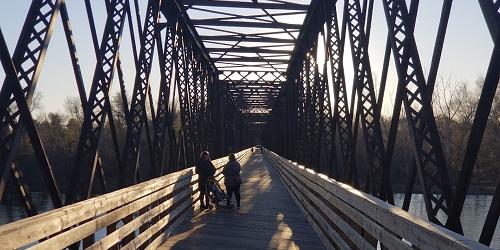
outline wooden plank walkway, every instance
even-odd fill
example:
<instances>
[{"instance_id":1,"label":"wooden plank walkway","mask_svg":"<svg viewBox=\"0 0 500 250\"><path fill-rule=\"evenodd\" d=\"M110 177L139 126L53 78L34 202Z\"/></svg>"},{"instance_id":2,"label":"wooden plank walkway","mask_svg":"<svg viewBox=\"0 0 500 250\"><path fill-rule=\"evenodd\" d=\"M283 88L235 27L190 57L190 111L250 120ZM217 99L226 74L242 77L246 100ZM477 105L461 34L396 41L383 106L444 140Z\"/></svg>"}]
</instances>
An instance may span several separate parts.
<instances>
[{"instance_id":1,"label":"wooden plank walkway","mask_svg":"<svg viewBox=\"0 0 500 250\"><path fill-rule=\"evenodd\" d=\"M160 249L326 249L300 210L293 201L275 169L267 162L260 153L256 153L242 168L241 209L233 209L221 208L203 212L184 222L176 228L169 239L158 248Z\"/></svg>"}]
</instances>

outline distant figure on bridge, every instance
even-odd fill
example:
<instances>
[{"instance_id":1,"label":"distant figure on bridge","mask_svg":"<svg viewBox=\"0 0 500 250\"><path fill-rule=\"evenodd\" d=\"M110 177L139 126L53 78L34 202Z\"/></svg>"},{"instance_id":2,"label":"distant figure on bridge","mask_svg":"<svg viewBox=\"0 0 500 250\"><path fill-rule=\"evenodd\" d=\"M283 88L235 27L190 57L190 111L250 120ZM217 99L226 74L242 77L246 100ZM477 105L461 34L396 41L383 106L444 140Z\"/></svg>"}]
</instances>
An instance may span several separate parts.
<instances>
[{"instance_id":1,"label":"distant figure on bridge","mask_svg":"<svg viewBox=\"0 0 500 250\"><path fill-rule=\"evenodd\" d=\"M223 170L223 174L225 178L225 184L227 192L227 206L229 208L233 192L235 196L237 204L237 208L240 208L240 186L242 181L240 176L241 166L237 160L234 154L229 154L229 161Z\"/></svg>"},{"instance_id":2,"label":"distant figure on bridge","mask_svg":"<svg viewBox=\"0 0 500 250\"><path fill-rule=\"evenodd\" d=\"M200 158L195 168L196 173L199 175L199 183L200 195L201 209L205 209L209 208L209 192L207 187L209 179L214 177L216 170L215 166L211 162L210 156L208 151L203 151L200 156Z\"/></svg>"}]
</instances>

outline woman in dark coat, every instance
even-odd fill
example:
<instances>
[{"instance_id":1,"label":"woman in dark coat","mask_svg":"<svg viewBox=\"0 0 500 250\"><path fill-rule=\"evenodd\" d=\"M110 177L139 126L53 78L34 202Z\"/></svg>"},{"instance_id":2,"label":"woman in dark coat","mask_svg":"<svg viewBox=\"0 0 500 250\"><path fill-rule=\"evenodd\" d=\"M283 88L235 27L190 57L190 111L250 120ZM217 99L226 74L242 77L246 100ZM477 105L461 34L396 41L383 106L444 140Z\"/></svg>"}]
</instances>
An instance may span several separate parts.
<instances>
[{"instance_id":1,"label":"woman in dark coat","mask_svg":"<svg viewBox=\"0 0 500 250\"><path fill-rule=\"evenodd\" d=\"M216 171L216 169L211 162L210 156L208 150L201 153L199 161L196 165L195 170L199 177L200 200L201 204L201 209L207 209L209 206L209 191L207 187L208 181L211 178L213 178ZM205 203L203 202L205 197Z\"/></svg>"},{"instance_id":2,"label":"woman in dark coat","mask_svg":"<svg viewBox=\"0 0 500 250\"><path fill-rule=\"evenodd\" d=\"M234 154L230 154L229 161L223 170L223 174L225 178L225 185L227 192L227 206L230 207L230 203L233 192L235 195L237 204L237 208L240 208L240 192L241 178L240 173L241 167L236 158Z\"/></svg>"}]
</instances>

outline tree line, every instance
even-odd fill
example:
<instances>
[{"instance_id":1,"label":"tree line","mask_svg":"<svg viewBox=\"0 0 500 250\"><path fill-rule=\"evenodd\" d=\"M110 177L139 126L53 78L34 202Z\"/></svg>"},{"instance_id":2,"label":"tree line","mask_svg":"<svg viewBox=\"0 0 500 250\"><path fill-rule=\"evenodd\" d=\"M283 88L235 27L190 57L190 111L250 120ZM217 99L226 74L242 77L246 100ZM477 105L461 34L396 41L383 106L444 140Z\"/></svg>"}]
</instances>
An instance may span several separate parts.
<instances>
[{"instance_id":1,"label":"tree line","mask_svg":"<svg viewBox=\"0 0 500 250\"><path fill-rule=\"evenodd\" d=\"M479 79L474 82L455 82L442 76L437 82L432 101L434 111L452 184L456 181L461 167L470 129L473 121L483 81ZM41 96L36 94L32 108L39 114L35 119L35 123L49 159L52 165L57 182L63 192L69 183L73 167L83 116L80 99L76 97L66 97L64 104L64 112L42 112L40 106ZM500 172L498 165L500 161L500 97L496 96L477 160L471 185L471 192L478 193L490 193L495 186ZM409 167L412 162L412 156L411 140L404 112L401 111L396 143L391 170L391 179L395 192L403 192L408 176ZM16 164L25 174L23 178L33 192L45 191L45 187L28 137L24 135L17 151ZM118 169L109 124L104 129L99 151L106 175L116 175ZM120 149L123 149L127 126L126 117L122 98L119 92L111 97L111 105ZM366 165L366 155L363 155L363 141L361 130L358 137L358 168L361 174ZM146 136L142 136L143 142L140 160L141 166L150 166L147 148ZM390 127L391 116L382 116L381 125L386 138ZM180 121L178 112L174 112L175 130L180 131ZM9 180L7 188L12 190L13 182ZM152 130L152 122L150 121L149 129ZM116 186L116 182L107 185Z\"/></svg>"},{"instance_id":2,"label":"tree line","mask_svg":"<svg viewBox=\"0 0 500 250\"><path fill-rule=\"evenodd\" d=\"M61 192L64 193L70 183L78 145L81 128L84 119L84 115L80 99L76 97L69 96L64 99L63 112L44 112L41 106L42 96L38 92L33 99L32 113L38 113L34 119L35 125L53 170L54 175ZM27 183L31 192L45 192L46 190L29 137L24 133L17 151L15 163L23 174L23 181ZM101 136L98 152L103 168L104 173L111 182L106 183L108 191L117 189L119 179L115 178L119 172L109 120L108 118ZM117 91L110 99L114 123L120 151L123 151L127 129L126 111L121 93ZM150 166L150 154L145 130L141 139L141 150L139 160L140 166ZM180 116L175 106L172 113L172 118L177 137L180 130ZM16 193L14 183L9 176L6 193ZM148 125L151 136L153 131L153 122L148 114ZM96 179L94 186L97 192L103 192L102 187ZM149 105L145 110L150 114ZM143 169L146 175L149 170ZM169 152L167 147L165 153Z\"/></svg>"},{"instance_id":3,"label":"tree line","mask_svg":"<svg viewBox=\"0 0 500 250\"><path fill-rule=\"evenodd\" d=\"M452 186L456 185L465 154L469 134L474 118L484 80L479 78L472 82L462 81L454 81L448 77L440 76L436 84L432 99L433 108ZM500 170L499 166L500 158L500 97L496 95L492 107L477 159L469 193L484 194L493 192L500 175ZM404 187L406 183L413 155L412 143L404 112L401 112L399 126L391 171L391 178L395 191L404 192ZM381 122L383 130L387 136L390 126L390 117L383 117Z\"/></svg>"}]
</instances>

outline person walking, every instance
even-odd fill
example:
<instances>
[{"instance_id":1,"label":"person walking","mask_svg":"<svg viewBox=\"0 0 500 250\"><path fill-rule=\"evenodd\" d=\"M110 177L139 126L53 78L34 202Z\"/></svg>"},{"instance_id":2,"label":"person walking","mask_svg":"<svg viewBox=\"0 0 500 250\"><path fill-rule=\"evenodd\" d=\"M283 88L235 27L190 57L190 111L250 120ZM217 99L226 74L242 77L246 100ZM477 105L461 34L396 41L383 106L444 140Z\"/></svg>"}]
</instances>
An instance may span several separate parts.
<instances>
[{"instance_id":1,"label":"person walking","mask_svg":"<svg viewBox=\"0 0 500 250\"><path fill-rule=\"evenodd\" d=\"M230 207L232 197L233 192L236 199L238 210L240 207L240 186L242 181L240 176L241 166L238 162L234 154L229 154L229 161L223 170L224 179L224 183L227 191L227 207Z\"/></svg>"},{"instance_id":2,"label":"person walking","mask_svg":"<svg viewBox=\"0 0 500 250\"><path fill-rule=\"evenodd\" d=\"M214 178L214 173L215 175L216 170L215 166L211 162L210 155L208 151L203 151L200 155L199 161L196 165L195 170L199 177L199 185L200 195L201 209L206 209L210 207L209 198L208 181L210 178ZM204 201L205 198L205 203Z\"/></svg>"}]
</instances>

